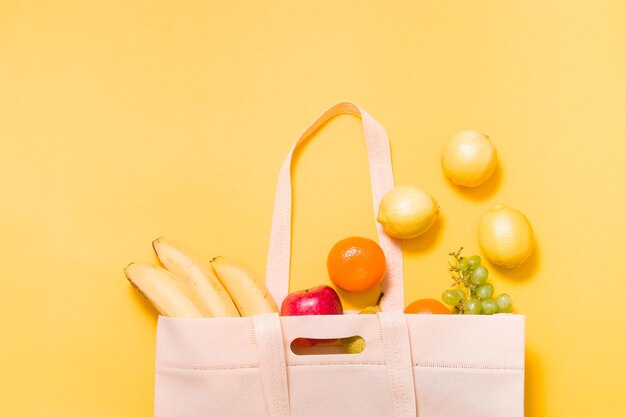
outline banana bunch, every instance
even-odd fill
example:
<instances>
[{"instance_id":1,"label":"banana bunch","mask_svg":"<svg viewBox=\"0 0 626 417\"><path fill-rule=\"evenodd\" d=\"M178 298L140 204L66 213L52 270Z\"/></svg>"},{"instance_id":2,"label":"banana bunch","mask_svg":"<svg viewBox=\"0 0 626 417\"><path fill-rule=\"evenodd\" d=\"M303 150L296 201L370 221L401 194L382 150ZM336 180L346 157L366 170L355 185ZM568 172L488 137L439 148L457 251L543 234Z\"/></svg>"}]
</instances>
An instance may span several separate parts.
<instances>
[{"instance_id":1,"label":"banana bunch","mask_svg":"<svg viewBox=\"0 0 626 417\"><path fill-rule=\"evenodd\" d=\"M165 238L160 238L153 241L153 248L163 267L142 263L132 263L125 268L125 273L132 286L145 296L162 316L184 318L215 317L238 317L279 311L276 303L262 281L248 268L236 261L220 256L213 259L208 265L182 244Z\"/></svg>"}]
</instances>

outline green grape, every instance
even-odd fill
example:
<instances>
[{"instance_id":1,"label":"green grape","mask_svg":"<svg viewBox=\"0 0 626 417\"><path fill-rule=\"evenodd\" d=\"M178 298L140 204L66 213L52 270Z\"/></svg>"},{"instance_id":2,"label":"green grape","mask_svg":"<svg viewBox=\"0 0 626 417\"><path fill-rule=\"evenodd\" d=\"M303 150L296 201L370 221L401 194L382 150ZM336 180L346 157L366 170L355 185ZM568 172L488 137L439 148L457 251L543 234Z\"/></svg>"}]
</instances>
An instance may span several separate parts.
<instances>
[{"instance_id":1,"label":"green grape","mask_svg":"<svg viewBox=\"0 0 626 417\"><path fill-rule=\"evenodd\" d=\"M487 269L483 266L477 266L473 271L470 278L471 282L477 285L483 285L487 280L489 273Z\"/></svg>"},{"instance_id":2,"label":"green grape","mask_svg":"<svg viewBox=\"0 0 626 417\"><path fill-rule=\"evenodd\" d=\"M502 313L508 313L511 311L512 307L512 300L511 298L508 294L504 293L498 296L495 301L496 301L498 307L498 311Z\"/></svg>"},{"instance_id":3,"label":"green grape","mask_svg":"<svg viewBox=\"0 0 626 417\"><path fill-rule=\"evenodd\" d=\"M480 285L476 290L476 295L477 295L479 299L484 300L490 299L492 295L494 290L492 285L487 283L487 284Z\"/></svg>"},{"instance_id":4,"label":"green grape","mask_svg":"<svg viewBox=\"0 0 626 417\"><path fill-rule=\"evenodd\" d=\"M482 305L481 306L481 301L476 299L473 299L468 301L467 305L466 314L472 314L476 315L481 313Z\"/></svg>"},{"instance_id":5,"label":"green grape","mask_svg":"<svg viewBox=\"0 0 626 417\"><path fill-rule=\"evenodd\" d=\"M458 263L458 266L459 270L463 271L467 269L469 265L467 258L461 258Z\"/></svg>"},{"instance_id":6,"label":"green grape","mask_svg":"<svg viewBox=\"0 0 626 417\"><path fill-rule=\"evenodd\" d=\"M477 267L481 264L481 257L477 255L472 255L474 256L469 257L467 261L469 266L475 269Z\"/></svg>"},{"instance_id":7,"label":"green grape","mask_svg":"<svg viewBox=\"0 0 626 417\"><path fill-rule=\"evenodd\" d=\"M462 289L458 288L454 290L459 294L460 300L464 300L466 296L465 292Z\"/></svg>"},{"instance_id":8,"label":"green grape","mask_svg":"<svg viewBox=\"0 0 626 417\"><path fill-rule=\"evenodd\" d=\"M488 300L484 300L481 302L482 310L482 314L489 315L490 315L494 314L498 312L498 307L497 302L491 299L486 299Z\"/></svg>"},{"instance_id":9,"label":"green grape","mask_svg":"<svg viewBox=\"0 0 626 417\"><path fill-rule=\"evenodd\" d=\"M456 291L452 290L445 290L442 295L442 299L444 303L450 306L455 306L459 303L460 299L459 295Z\"/></svg>"}]
</instances>

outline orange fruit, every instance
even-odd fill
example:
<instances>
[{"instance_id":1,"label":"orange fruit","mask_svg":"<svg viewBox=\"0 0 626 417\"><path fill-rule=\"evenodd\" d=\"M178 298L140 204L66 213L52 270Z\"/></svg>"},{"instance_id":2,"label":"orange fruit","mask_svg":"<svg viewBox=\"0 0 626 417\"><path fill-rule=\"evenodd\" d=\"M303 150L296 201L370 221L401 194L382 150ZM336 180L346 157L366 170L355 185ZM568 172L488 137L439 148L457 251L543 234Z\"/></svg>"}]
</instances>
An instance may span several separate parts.
<instances>
[{"instance_id":1,"label":"orange fruit","mask_svg":"<svg viewBox=\"0 0 626 417\"><path fill-rule=\"evenodd\" d=\"M372 240L362 237L350 237L340 241L335 244L329 253L327 260L327 267L330 279L335 285L345 291L352 292L360 292L365 291L380 283L384 276L386 267L386 263L384 253L378 244Z\"/></svg>"},{"instance_id":2,"label":"orange fruit","mask_svg":"<svg viewBox=\"0 0 626 417\"><path fill-rule=\"evenodd\" d=\"M444 304L437 300L433 299L419 299L410 304L405 308L404 312L408 314L451 314L451 312Z\"/></svg>"}]
</instances>

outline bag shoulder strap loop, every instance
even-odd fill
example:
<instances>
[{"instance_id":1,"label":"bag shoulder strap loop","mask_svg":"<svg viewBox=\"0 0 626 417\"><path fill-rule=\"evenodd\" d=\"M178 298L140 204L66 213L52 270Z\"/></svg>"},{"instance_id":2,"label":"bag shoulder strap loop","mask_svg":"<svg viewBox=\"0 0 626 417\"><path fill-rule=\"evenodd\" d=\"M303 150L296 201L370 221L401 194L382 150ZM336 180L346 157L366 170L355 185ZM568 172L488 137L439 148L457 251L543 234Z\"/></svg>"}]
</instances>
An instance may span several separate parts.
<instances>
[{"instance_id":1,"label":"bag shoulder strap loop","mask_svg":"<svg viewBox=\"0 0 626 417\"><path fill-rule=\"evenodd\" d=\"M369 114L353 103L343 102L333 106L316 119L314 123L300 136L286 157L280 170L274 207L266 272L266 286L279 305L288 293L291 250L291 223L292 195L291 170L293 153L301 144L314 134L328 121L337 115L350 114L361 118L369 162L373 202L375 217L382 197L394 187L394 183L388 138L385 129ZM376 221L379 243L385 254L387 266L386 276L382 283L382 290L385 294L381 303L382 310L404 310L403 262L401 246L399 242L385 233L381 225Z\"/></svg>"}]
</instances>

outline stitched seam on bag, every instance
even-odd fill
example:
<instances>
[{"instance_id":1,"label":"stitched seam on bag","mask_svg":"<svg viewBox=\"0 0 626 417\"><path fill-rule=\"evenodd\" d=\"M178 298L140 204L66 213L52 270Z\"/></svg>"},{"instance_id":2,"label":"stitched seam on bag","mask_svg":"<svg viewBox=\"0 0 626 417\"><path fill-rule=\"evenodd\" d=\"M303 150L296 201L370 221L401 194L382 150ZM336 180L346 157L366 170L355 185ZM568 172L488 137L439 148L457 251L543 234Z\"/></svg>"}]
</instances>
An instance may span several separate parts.
<instances>
[{"instance_id":1,"label":"stitched seam on bag","mask_svg":"<svg viewBox=\"0 0 626 417\"><path fill-rule=\"evenodd\" d=\"M428 368L439 368L462 369L468 369L491 370L518 371L523 371L525 367L515 366L511 367L505 366L498 366L476 365L453 364L419 363L413 363L413 366L417 367Z\"/></svg>"},{"instance_id":2,"label":"stitched seam on bag","mask_svg":"<svg viewBox=\"0 0 626 417\"><path fill-rule=\"evenodd\" d=\"M195 365L171 364L161 363L156 366L160 368L191 370L223 370L252 369L259 368L259 364L254 364L214 365ZM523 371L524 367L516 366L518 367L472 365L454 364L456 365L444 364L422 363L413 363L412 366L420 368L435 368L458 369L492 370L497 371ZM317 362L295 363L288 363L287 367L296 366L351 366L355 365L360 366L384 366L386 362L380 361L352 361L339 363L329 362Z\"/></svg>"},{"instance_id":3,"label":"stitched seam on bag","mask_svg":"<svg viewBox=\"0 0 626 417\"><path fill-rule=\"evenodd\" d=\"M245 369L252 369L260 367L258 363L226 365L195 365L175 364L161 363L156 365L159 368L182 369L187 370L222 370ZM380 366L386 364L382 361L353 361L351 362L334 363L332 362L317 362L295 363L288 363L287 366L329 366L370 365Z\"/></svg>"},{"instance_id":4,"label":"stitched seam on bag","mask_svg":"<svg viewBox=\"0 0 626 417\"><path fill-rule=\"evenodd\" d=\"M373 365L378 366L385 365L385 362L381 361L351 361L349 362L343 362L339 363L331 362L316 362L294 363L288 363L287 366L332 366L355 365Z\"/></svg>"}]
</instances>

